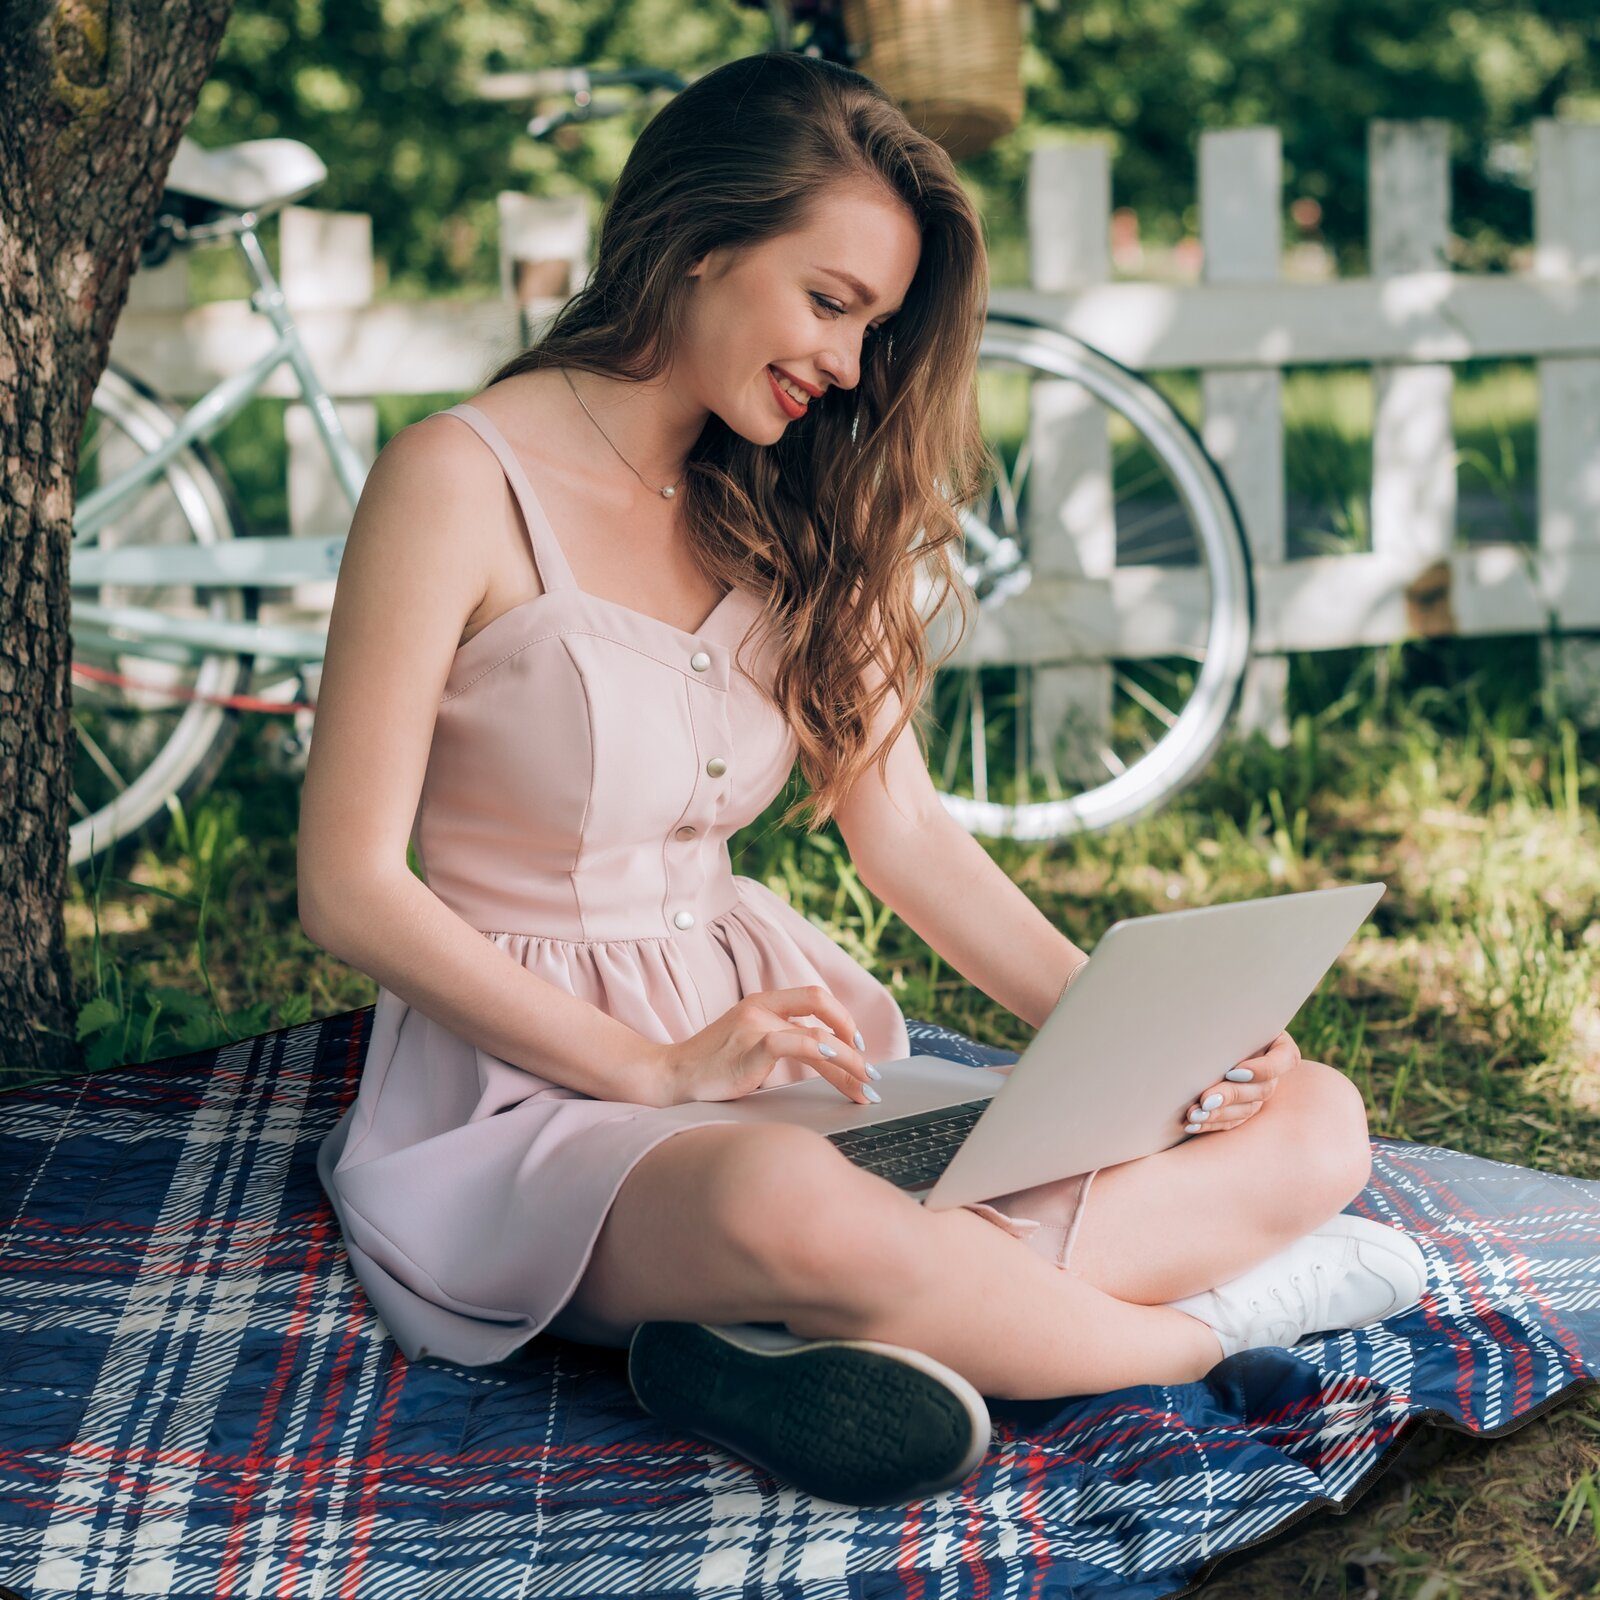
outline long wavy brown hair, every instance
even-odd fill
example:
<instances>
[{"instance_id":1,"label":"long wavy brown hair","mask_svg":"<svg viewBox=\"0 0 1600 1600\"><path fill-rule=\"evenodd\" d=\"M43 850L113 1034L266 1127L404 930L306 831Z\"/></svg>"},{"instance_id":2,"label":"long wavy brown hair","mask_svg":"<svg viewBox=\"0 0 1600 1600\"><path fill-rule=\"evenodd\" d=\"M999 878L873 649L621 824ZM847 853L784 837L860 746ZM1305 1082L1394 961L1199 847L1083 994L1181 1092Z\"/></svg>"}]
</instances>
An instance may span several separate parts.
<instances>
[{"instance_id":1,"label":"long wavy brown hair","mask_svg":"<svg viewBox=\"0 0 1600 1600\"><path fill-rule=\"evenodd\" d=\"M640 382L662 373L680 336L693 266L712 249L736 250L801 227L834 184L867 177L904 202L921 228L919 266L898 314L863 344L859 383L851 390L831 388L772 445L751 443L712 413L688 459L679 497L697 564L709 581L744 588L763 602L756 637L778 639L771 696L796 732L800 769L810 788L779 820L820 828L875 758L882 774L890 748L909 721L922 735L922 698L943 656L929 663L925 621L956 595L963 623L946 656L958 647L969 617L952 550L961 551L957 511L984 487L997 464L979 429L976 368L988 289L987 253L980 220L945 149L914 128L878 84L851 69L793 52L771 51L733 61L696 80L667 104L643 129L604 208L593 273L530 347L496 369L488 384L540 368L560 366ZM876 749L867 749L878 711L893 691L900 711ZM918 568L933 602L918 610Z\"/></svg>"}]
</instances>

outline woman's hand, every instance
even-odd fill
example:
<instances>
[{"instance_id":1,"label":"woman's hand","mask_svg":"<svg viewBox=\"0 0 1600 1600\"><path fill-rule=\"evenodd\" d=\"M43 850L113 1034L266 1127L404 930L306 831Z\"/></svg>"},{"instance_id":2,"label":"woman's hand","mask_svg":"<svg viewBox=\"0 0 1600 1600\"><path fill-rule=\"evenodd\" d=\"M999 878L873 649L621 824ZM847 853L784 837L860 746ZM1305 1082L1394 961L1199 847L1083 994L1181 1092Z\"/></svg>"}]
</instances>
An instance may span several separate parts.
<instances>
[{"instance_id":1,"label":"woman's hand","mask_svg":"<svg viewBox=\"0 0 1600 1600\"><path fill-rule=\"evenodd\" d=\"M1185 1132L1196 1133L1227 1130L1239 1126L1257 1112L1274 1091L1278 1080L1303 1060L1298 1047L1287 1032L1281 1032L1274 1040L1224 1075L1226 1081L1219 1082L1203 1093L1185 1114Z\"/></svg>"},{"instance_id":2,"label":"woman's hand","mask_svg":"<svg viewBox=\"0 0 1600 1600\"><path fill-rule=\"evenodd\" d=\"M749 994L690 1039L662 1047L663 1068L669 1096L665 1104L736 1099L758 1088L781 1056L797 1057L812 1066L850 1100L864 1104L881 1098L866 1080L880 1076L851 1041L861 1038L852 1017L841 1003L822 986L806 986ZM834 1031L791 1024L789 1017L811 1015L825 1020Z\"/></svg>"}]
</instances>

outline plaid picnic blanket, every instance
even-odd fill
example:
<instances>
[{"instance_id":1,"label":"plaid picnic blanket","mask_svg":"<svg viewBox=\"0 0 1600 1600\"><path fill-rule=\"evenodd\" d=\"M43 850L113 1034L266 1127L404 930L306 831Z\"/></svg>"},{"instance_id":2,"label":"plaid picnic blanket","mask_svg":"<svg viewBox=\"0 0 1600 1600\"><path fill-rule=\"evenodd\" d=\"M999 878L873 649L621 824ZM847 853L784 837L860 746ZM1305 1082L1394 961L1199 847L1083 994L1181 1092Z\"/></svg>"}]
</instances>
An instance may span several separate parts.
<instances>
[{"instance_id":1,"label":"plaid picnic blanket","mask_svg":"<svg viewBox=\"0 0 1600 1600\"><path fill-rule=\"evenodd\" d=\"M961 1487L902 1507L862 1510L807 1497L710 1443L666 1430L633 1401L622 1352L542 1336L504 1363L478 1369L404 1360L355 1283L313 1164L317 1144L355 1093L372 1013L363 1008L193 1055L21 1088L0 1096L0 1581L30 1600L86 1596L593 1597L766 1597L841 1600L1115 1596L1135 1600L1190 1593L1222 1555L1254 1544L1320 1506L1348 1507L1424 1418L1477 1434L1505 1433L1594 1381L1600 1354L1600 1185L1412 1143L1377 1139L1372 1181L1350 1208L1409 1229L1427 1254L1432 1282L1420 1306L1386 1323L1232 1357L1194 1384L1138 1386L1057 1401L991 1401L994 1441L982 1467ZM982 1065L1016 1059L929 1023L911 1022L912 1048Z\"/></svg>"}]
</instances>

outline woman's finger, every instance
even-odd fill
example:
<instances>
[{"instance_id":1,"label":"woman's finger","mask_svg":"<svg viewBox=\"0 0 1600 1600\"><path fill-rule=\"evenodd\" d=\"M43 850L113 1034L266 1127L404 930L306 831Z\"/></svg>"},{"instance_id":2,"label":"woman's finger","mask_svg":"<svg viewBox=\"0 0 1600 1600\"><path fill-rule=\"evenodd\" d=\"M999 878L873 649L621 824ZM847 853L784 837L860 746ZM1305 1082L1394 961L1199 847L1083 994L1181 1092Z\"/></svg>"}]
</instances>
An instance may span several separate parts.
<instances>
[{"instance_id":1,"label":"woman's finger","mask_svg":"<svg viewBox=\"0 0 1600 1600\"><path fill-rule=\"evenodd\" d=\"M1244 1124L1260 1112L1264 1103L1259 1101L1237 1108L1240 1114L1228 1120L1220 1121L1214 1119L1203 1122L1186 1122L1184 1126L1187 1133L1193 1134L1230 1131Z\"/></svg>"},{"instance_id":2,"label":"woman's finger","mask_svg":"<svg viewBox=\"0 0 1600 1600\"><path fill-rule=\"evenodd\" d=\"M1185 1125L1232 1126L1245 1119L1269 1097L1276 1087L1276 1079L1268 1078L1259 1083L1243 1084L1227 1082L1215 1084L1187 1107L1181 1118Z\"/></svg>"},{"instance_id":3,"label":"woman's finger","mask_svg":"<svg viewBox=\"0 0 1600 1600\"><path fill-rule=\"evenodd\" d=\"M757 998L771 1009L786 1017L813 1015L832 1029L836 1036L858 1052L864 1049L864 1041L849 1010L821 984L762 992Z\"/></svg>"},{"instance_id":4,"label":"woman's finger","mask_svg":"<svg viewBox=\"0 0 1600 1600\"><path fill-rule=\"evenodd\" d=\"M849 1053L820 1030L780 1026L768 1031L763 1042L775 1060L787 1056L803 1060L850 1099L861 1104L873 1103L881 1098L868 1082L865 1064L854 1051Z\"/></svg>"},{"instance_id":5,"label":"woman's finger","mask_svg":"<svg viewBox=\"0 0 1600 1600\"><path fill-rule=\"evenodd\" d=\"M1286 1032L1278 1035L1259 1051L1243 1060L1225 1073L1224 1077L1232 1082L1251 1082L1279 1076L1299 1063L1301 1057L1298 1047Z\"/></svg>"}]
</instances>

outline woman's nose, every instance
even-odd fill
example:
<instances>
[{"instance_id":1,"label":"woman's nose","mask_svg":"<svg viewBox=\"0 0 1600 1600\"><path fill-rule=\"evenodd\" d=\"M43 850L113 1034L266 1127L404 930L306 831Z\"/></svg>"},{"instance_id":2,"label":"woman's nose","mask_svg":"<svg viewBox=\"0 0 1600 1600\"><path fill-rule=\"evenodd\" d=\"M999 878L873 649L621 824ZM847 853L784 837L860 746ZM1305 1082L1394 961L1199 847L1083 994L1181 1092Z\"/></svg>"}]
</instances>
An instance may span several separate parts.
<instances>
[{"instance_id":1,"label":"woman's nose","mask_svg":"<svg viewBox=\"0 0 1600 1600\"><path fill-rule=\"evenodd\" d=\"M854 388L859 380L859 352L837 351L819 358L818 365L835 386L845 389Z\"/></svg>"}]
</instances>

